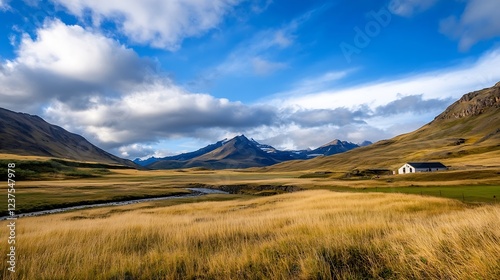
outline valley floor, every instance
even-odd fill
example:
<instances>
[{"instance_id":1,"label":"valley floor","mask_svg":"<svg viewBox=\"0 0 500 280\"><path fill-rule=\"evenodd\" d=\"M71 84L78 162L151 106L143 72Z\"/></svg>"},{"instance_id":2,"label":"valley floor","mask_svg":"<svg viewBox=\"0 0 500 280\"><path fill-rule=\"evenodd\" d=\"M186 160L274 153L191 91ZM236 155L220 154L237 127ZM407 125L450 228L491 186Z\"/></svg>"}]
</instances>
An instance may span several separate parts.
<instances>
[{"instance_id":1,"label":"valley floor","mask_svg":"<svg viewBox=\"0 0 500 280\"><path fill-rule=\"evenodd\" d=\"M377 192L402 193L417 194L457 199L469 203L500 203L500 168L492 168L478 168L462 169L440 172L398 175L376 175L365 172L352 173L329 171L275 172L240 170L184 170L142 171L129 169L119 170L107 170L104 175L74 179L75 178L52 178L46 175L43 180L25 180L21 178L16 181L17 197L16 210L21 213L92 204L189 194L186 188L199 187L219 189L235 194L264 195L272 195L303 190L325 189L342 192L360 192L364 193ZM6 216L7 200L0 200L0 216ZM91 174L92 169L79 168L78 173ZM56 177L61 175L57 174L51 176Z\"/></svg>"},{"instance_id":2,"label":"valley floor","mask_svg":"<svg viewBox=\"0 0 500 280\"><path fill-rule=\"evenodd\" d=\"M226 190L233 194L217 194L172 200L153 201L131 205L88 209L37 217L23 217L16 221L17 258L15 274L10 272L6 261L0 262L0 273L4 279L368 279L500 279L500 228L498 224L500 205L496 199L500 194L499 168L491 167L462 169L434 173L402 175L375 175L365 172L354 173L321 171L292 172L184 170L162 171L114 170L97 170L104 175L86 178L64 178L37 180L20 180L16 182L17 207L26 211L68 203L77 203L186 193L185 187L205 187ZM0 236L8 236L8 221L0 221ZM81 174L92 174L92 170L77 169ZM5 256L10 252L3 245L0 254ZM0 209L6 209L5 201L0 201Z\"/></svg>"},{"instance_id":3,"label":"valley floor","mask_svg":"<svg viewBox=\"0 0 500 280\"><path fill-rule=\"evenodd\" d=\"M15 278L7 269L7 262L1 261L0 268L3 279L363 279L377 278L398 279L500 279L500 227L498 227L500 205L471 206L455 200L399 194L382 194L338 193L325 190L317 190L263 197L238 196L228 201L218 201L223 195L207 196L196 202L173 205L166 201L108 208L93 209L38 217L18 219L18 257ZM8 251L3 247L0 253L5 257ZM5 220L0 226L6 228Z\"/></svg>"}]
</instances>

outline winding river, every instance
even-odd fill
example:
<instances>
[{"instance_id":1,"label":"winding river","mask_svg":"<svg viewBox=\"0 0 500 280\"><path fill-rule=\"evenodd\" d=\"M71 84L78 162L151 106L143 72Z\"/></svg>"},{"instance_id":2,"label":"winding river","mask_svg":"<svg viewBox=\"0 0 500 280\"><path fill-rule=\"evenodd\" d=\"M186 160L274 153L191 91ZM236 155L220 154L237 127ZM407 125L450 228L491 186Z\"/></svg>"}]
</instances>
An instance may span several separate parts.
<instances>
[{"instance_id":1,"label":"winding river","mask_svg":"<svg viewBox=\"0 0 500 280\"><path fill-rule=\"evenodd\" d=\"M142 199L134 199L126 201L112 202L101 203L95 204L81 205L69 207L59 208L47 210L17 214L15 217L27 217L58 213L75 210L100 207L109 206L119 206L132 204L152 201L192 197L210 194L229 194L228 192L217 190L205 188L187 188L185 189L191 191L191 193L182 195L159 197L148 198ZM0 220L5 220L11 216L2 216Z\"/></svg>"}]
</instances>

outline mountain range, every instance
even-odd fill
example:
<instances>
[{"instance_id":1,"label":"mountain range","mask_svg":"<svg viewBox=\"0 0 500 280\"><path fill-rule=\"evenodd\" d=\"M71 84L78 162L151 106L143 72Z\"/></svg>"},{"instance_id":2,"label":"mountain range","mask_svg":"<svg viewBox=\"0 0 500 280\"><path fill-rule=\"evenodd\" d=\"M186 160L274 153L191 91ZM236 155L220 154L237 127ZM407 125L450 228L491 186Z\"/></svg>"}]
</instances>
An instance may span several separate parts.
<instances>
[{"instance_id":1,"label":"mountain range","mask_svg":"<svg viewBox=\"0 0 500 280\"><path fill-rule=\"evenodd\" d=\"M288 151L280 151L269 145L261 144L253 139L250 140L243 135L237 136L230 140L226 139L207 146L196 151L163 158L150 158L143 161L136 158L135 162L115 156L93 145L82 136L70 132L58 126L49 123L37 116L24 113L19 113L0 108L0 153L30 156L38 156L121 165L137 168L166 169L197 167L203 167L213 169L259 167L266 166L290 160L307 159L320 155L329 155L349 150L360 146L345 141L335 140L314 150Z\"/></svg>"},{"instance_id":2,"label":"mountain range","mask_svg":"<svg viewBox=\"0 0 500 280\"><path fill-rule=\"evenodd\" d=\"M142 168L139 164L155 169L165 169L195 167L204 167L213 169L259 167L267 171L328 170L348 171L353 169L380 168L393 169L407 161L441 161L447 165L500 166L500 81L495 86L468 93L451 105L431 122L412 132L366 146L335 140L314 150L281 151L269 145L263 144L241 135L229 140L223 140L205 147L196 151L159 159L151 158L145 161L136 160L137 164L131 161L117 157L95 146L79 135L69 132L62 128L48 123L38 116L15 112L0 108L0 153L31 156L39 156L122 165L138 168Z\"/></svg>"},{"instance_id":3,"label":"mountain range","mask_svg":"<svg viewBox=\"0 0 500 280\"><path fill-rule=\"evenodd\" d=\"M267 166L286 161L295 160L303 160L312 158L318 156L326 156L347 151L359 147L359 145L345 141L341 141L337 139L314 150L307 150L285 151L279 150L269 145L262 144L253 139L248 139L245 135L240 135L229 140L225 139L209 145L196 151L162 158L151 158L144 160L137 159L133 162L151 169L170 169L181 168L202 167L214 169L237 168L260 167ZM371 142L363 142L367 145Z\"/></svg>"}]
</instances>

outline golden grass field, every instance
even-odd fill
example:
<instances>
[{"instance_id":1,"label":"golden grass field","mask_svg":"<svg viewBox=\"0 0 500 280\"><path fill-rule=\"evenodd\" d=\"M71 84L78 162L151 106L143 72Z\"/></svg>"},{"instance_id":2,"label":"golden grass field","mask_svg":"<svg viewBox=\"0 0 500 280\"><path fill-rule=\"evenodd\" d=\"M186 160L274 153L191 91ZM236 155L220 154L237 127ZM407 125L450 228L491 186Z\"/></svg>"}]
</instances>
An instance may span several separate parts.
<instances>
[{"instance_id":1,"label":"golden grass field","mask_svg":"<svg viewBox=\"0 0 500 280\"><path fill-rule=\"evenodd\" d=\"M315 190L265 197L241 197L228 201L213 201L207 196L194 203L173 205L171 201L162 201L118 207L83 210L61 214L19 219L17 233L18 263L15 277L8 271L6 262L2 261L0 267L3 279L271 279L500 279L500 205L470 206L454 200L398 194L373 194L337 193L324 190ZM4 237L6 220L0 223ZM1 255L6 256L7 249L2 245Z\"/></svg>"},{"instance_id":2,"label":"golden grass field","mask_svg":"<svg viewBox=\"0 0 500 280\"><path fill-rule=\"evenodd\" d=\"M73 178L66 173L43 173L39 180L16 180L16 208L27 210L76 203L185 193L185 187L199 186L222 188L226 186L245 186L238 194L206 196L159 201L115 207L104 207L36 217L19 218L16 223L16 273L9 272L6 257L0 265L2 279L268 279L500 279L500 205L491 196L500 197L500 167L489 165L454 165L449 171L403 175L355 176L353 170L323 166L308 170L290 171L254 169L246 170L210 170L196 169L151 171L128 169L113 169L77 168L83 175L99 171L96 177ZM456 200L427 196L386 193L381 192L420 192L437 188L445 196L457 198ZM6 220L0 223L0 236L5 244L9 234ZM464 191L472 192L472 201L460 202ZM291 193L281 187L297 187L303 191ZM7 209L6 198L0 201L0 209ZM2 246L0 254L7 256L7 246ZM261 191L260 186L270 187L269 192ZM35 158L20 158L16 160L44 160Z\"/></svg>"},{"instance_id":3,"label":"golden grass field","mask_svg":"<svg viewBox=\"0 0 500 280\"><path fill-rule=\"evenodd\" d=\"M443 172L397 175L367 176L356 176L346 177L346 172L341 171L318 175L311 171L289 172L265 172L242 170L199 170L195 169L179 170L166 170L148 171L129 169L112 169L107 173L94 178L66 179L60 179L56 173L56 179L35 180L31 181L21 180L16 180L16 189L17 211L26 212L100 202L111 201L188 193L184 188L192 186L196 184L213 188L219 188L227 186L245 186L237 193L262 195L288 192L290 187L294 190L325 189L343 191L376 190L387 189L393 192L406 192L415 193L407 187L421 187L424 194L428 187L441 187L443 196L455 198L463 194L469 197L480 196L480 200L470 198L469 201L494 202L493 195L500 198L500 168L471 168L465 169L455 169ZM0 200L0 212L4 213L7 208L7 200ZM462 190L460 186L467 186L468 190ZM440 195L438 191L428 195ZM331 171L326 168L322 171ZM267 190L262 190L263 185Z\"/></svg>"}]
</instances>

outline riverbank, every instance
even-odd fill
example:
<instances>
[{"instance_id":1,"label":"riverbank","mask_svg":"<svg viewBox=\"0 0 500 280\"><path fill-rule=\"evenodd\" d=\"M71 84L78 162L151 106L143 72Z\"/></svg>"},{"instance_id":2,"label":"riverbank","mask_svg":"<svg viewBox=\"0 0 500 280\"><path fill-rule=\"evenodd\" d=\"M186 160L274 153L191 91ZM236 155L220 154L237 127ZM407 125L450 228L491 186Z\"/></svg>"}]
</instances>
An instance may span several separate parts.
<instances>
[{"instance_id":1,"label":"riverbank","mask_svg":"<svg viewBox=\"0 0 500 280\"><path fill-rule=\"evenodd\" d=\"M16 218L37 216L64 212L83 209L100 207L115 206L129 205L130 204L141 203L159 200L173 199L182 198L192 197L210 194L230 194L224 191L205 188L184 188L192 193L186 194L172 195L166 196L145 198L139 199L134 199L122 201L114 201L84 204L72 206L57 208L49 209L38 211L22 213L15 215ZM10 216L0 216L0 221L5 220L12 217Z\"/></svg>"}]
</instances>

